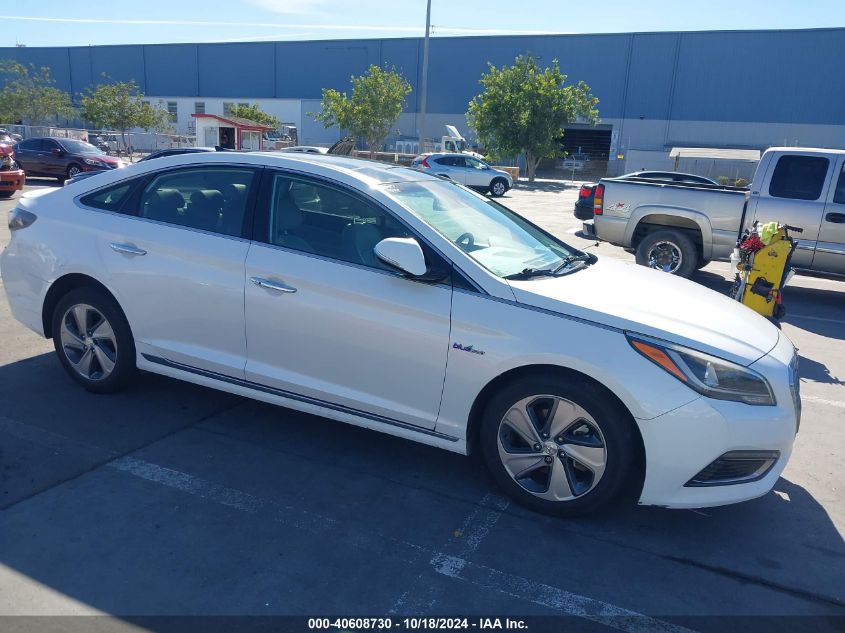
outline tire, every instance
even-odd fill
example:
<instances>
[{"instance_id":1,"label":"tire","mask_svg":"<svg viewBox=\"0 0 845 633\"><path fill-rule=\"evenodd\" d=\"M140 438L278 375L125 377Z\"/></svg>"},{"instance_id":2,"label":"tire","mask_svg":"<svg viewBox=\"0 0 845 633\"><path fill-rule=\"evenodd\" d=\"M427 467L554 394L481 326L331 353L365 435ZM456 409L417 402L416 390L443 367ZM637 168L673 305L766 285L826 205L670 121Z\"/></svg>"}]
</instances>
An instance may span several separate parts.
<instances>
[{"instance_id":1,"label":"tire","mask_svg":"<svg viewBox=\"0 0 845 633\"><path fill-rule=\"evenodd\" d=\"M700 270L707 266L710 262L710 260L705 259L702 257L700 257L696 266L697 269Z\"/></svg>"},{"instance_id":2,"label":"tire","mask_svg":"<svg viewBox=\"0 0 845 633\"><path fill-rule=\"evenodd\" d=\"M84 287L72 290L59 300L52 315L52 330L55 349L61 363L70 376L86 390L97 393L113 393L125 387L136 372L134 340L129 326L118 304L105 291L92 287ZM106 328L101 326L104 318Z\"/></svg>"},{"instance_id":3,"label":"tire","mask_svg":"<svg viewBox=\"0 0 845 633\"><path fill-rule=\"evenodd\" d=\"M75 163L71 163L71 164L67 166L67 174L65 177L66 181L74 177L74 176L78 176L82 169L80 166Z\"/></svg>"},{"instance_id":4,"label":"tire","mask_svg":"<svg viewBox=\"0 0 845 633\"><path fill-rule=\"evenodd\" d=\"M645 236L636 249L636 263L685 278L690 277L696 269L700 258L696 245L684 232L675 230L658 230Z\"/></svg>"},{"instance_id":5,"label":"tire","mask_svg":"<svg viewBox=\"0 0 845 633\"><path fill-rule=\"evenodd\" d=\"M489 192L492 197L501 197L507 192L508 188L507 181L502 178L495 178L491 183L489 188Z\"/></svg>"},{"instance_id":6,"label":"tire","mask_svg":"<svg viewBox=\"0 0 845 633\"><path fill-rule=\"evenodd\" d=\"M556 516L576 516L594 512L620 500L627 484L636 479L638 440L629 414L610 401L597 386L586 380L571 379L560 375L536 374L517 379L498 392L485 407L480 430L480 443L484 459L493 477L502 490L516 502L534 511ZM546 429L543 424L560 405L565 407L563 419ZM576 459L585 457L593 461L591 466ZM519 420L528 421L518 433ZM545 430L551 430L550 437L542 437ZM514 471L522 472L521 477L515 477ZM533 434L531 442L524 439Z\"/></svg>"}]
</instances>

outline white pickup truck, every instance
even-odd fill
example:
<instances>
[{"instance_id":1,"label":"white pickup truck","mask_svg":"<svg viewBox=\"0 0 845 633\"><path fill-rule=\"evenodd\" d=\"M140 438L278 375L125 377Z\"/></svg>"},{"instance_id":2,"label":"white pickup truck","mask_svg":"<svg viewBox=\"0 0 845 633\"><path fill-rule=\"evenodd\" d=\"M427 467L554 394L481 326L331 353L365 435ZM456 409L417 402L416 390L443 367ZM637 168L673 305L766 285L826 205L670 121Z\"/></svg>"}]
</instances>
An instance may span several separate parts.
<instances>
[{"instance_id":1,"label":"white pickup truck","mask_svg":"<svg viewBox=\"0 0 845 633\"><path fill-rule=\"evenodd\" d=\"M593 220L585 222L584 233L634 252L638 263L686 277L712 260L729 260L742 221L746 227L755 221L774 221L802 228L792 262L794 268L835 276L845 275L845 150L794 148L771 148L762 155L750 188L649 181L645 179L602 179L596 187Z\"/></svg>"}]
</instances>

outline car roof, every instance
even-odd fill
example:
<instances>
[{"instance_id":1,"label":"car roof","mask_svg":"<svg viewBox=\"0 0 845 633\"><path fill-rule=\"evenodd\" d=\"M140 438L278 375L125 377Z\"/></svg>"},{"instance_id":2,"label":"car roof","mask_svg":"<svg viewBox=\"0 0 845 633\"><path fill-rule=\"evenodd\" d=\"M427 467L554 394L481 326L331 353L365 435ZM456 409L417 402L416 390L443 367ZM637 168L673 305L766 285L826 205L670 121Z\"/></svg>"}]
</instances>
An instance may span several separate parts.
<instances>
[{"instance_id":1,"label":"car roof","mask_svg":"<svg viewBox=\"0 0 845 633\"><path fill-rule=\"evenodd\" d=\"M114 170L107 172L117 180L121 176L128 176L166 168L222 163L234 163L305 171L304 168L311 167L311 174L329 176L333 173L355 179L366 186L388 183L420 181L430 181L443 182L439 177L420 170L398 165L393 165L367 159L344 156L306 153L296 153L227 151L229 152L201 152L183 153L159 158L154 161L140 161L120 170Z\"/></svg>"}]
</instances>

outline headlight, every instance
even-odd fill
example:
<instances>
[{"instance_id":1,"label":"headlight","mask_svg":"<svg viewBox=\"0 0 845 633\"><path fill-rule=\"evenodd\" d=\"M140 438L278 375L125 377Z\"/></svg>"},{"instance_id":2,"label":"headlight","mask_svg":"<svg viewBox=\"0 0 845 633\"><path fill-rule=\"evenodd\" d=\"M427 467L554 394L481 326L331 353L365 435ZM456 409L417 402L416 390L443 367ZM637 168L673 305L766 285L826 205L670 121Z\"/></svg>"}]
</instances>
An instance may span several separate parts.
<instances>
[{"instance_id":1,"label":"headlight","mask_svg":"<svg viewBox=\"0 0 845 633\"><path fill-rule=\"evenodd\" d=\"M84 162L89 165L96 166L105 166L103 165L105 164L98 160L94 159L84 158Z\"/></svg>"},{"instance_id":2,"label":"headlight","mask_svg":"<svg viewBox=\"0 0 845 633\"><path fill-rule=\"evenodd\" d=\"M770 386L764 377L750 369L726 360L684 347L633 334L627 333L627 339L634 349L648 359L700 394L711 398L741 402L752 405L774 406L776 401Z\"/></svg>"}]
</instances>

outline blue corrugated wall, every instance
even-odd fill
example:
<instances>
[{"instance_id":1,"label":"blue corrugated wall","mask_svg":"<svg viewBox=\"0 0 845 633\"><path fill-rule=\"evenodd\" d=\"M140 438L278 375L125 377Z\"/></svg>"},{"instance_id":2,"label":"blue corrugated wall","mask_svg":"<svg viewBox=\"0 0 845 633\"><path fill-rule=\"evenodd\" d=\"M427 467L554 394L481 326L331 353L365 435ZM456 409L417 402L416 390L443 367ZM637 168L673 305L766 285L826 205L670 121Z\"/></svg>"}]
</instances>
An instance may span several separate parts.
<instances>
[{"instance_id":1,"label":"blue corrugated wall","mask_svg":"<svg viewBox=\"0 0 845 633\"><path fill-rule=\"evenodd\" d=\"M431 40L428 111L461 114L478 90L478 79L489 61L497 65L509 64L517 54L531 51L545 64L556 58L572 81L586 80L599 98L602 118L622 118L834 124L845 124L845 57L845 28L793 31L756 31L438 38ZM146 94L156 96L318 99L324 86L347 90L350 76L364 71L371 64L396 65L415 87L407 105L409 111L417 111L422 40L414 38L253 43L183 44L39 48L0 48L0 57L51 68L59 86L77 95L106 75L116 80L134 79Z\"/></svg>"}]
</instances>

